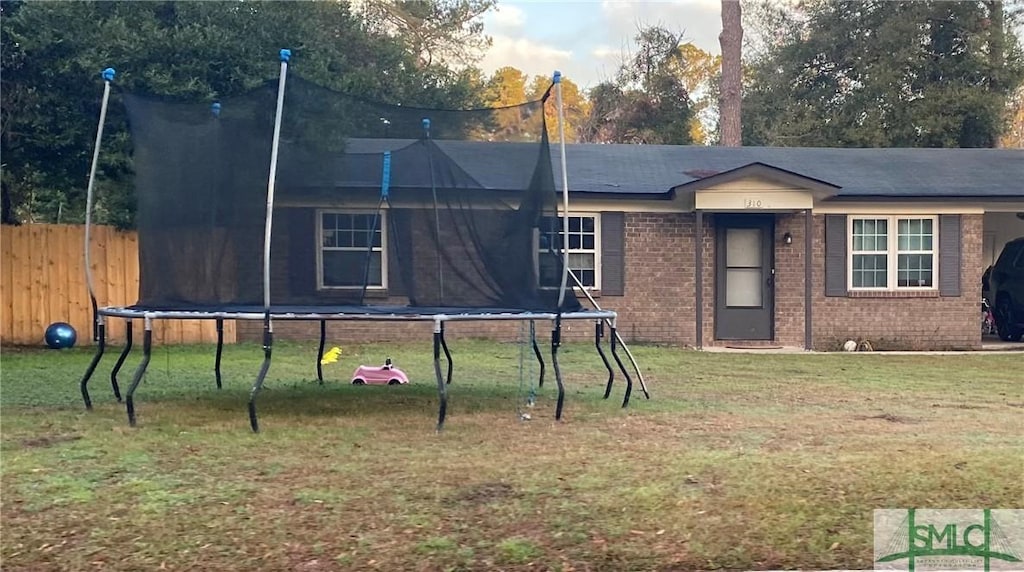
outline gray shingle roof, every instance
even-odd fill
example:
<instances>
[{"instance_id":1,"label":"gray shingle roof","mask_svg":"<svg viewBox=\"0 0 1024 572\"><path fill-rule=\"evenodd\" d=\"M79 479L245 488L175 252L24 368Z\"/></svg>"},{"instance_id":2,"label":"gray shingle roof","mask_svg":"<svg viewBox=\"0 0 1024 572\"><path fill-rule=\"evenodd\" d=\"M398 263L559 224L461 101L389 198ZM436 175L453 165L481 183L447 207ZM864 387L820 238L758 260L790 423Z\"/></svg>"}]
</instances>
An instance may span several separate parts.
<instances>
[{"instance_id":1,"label":"gray shingle roof","mask_svg":"<svg viewBox=\"0 0 1024 572\"><path fill-rule=\"evenodd\" d=\"M1024 197L1024 150L990 149L880 149L724 147L613 145L580 145L567 145L567 166L570 190L581 192L666 193L672 188L714 174L758 162L826 182L839 187L838 197L991 197L995 198ZM560 168L556 161L556 174L560 177Z\"/></svg>"},{"instance_id":2,"label":"gray shingle roof","mask_svg":"<svg viewBox=\"0 0 1024 572\"><path fill-rule=\"evenodd\" d=\"M1000 149L820 148L724 147L598 144L572 144L565 147L570 191L581 193L671 196L673 188L710 175L756 163L761 163L840 187L838 197L950 197L1024 198L1024 150ZM438 147L472 178L487 189L522 189L533 173L523 171L522 166L529 163L538 147L533 143L498 143L463 141L437 141ZM395 149L411 144L411 140L368 140L352 140L350 152L377 153L385 149ZM552 143L551 152L557 187L561 188L560 149Z\"/></svg>"}]
</instances>

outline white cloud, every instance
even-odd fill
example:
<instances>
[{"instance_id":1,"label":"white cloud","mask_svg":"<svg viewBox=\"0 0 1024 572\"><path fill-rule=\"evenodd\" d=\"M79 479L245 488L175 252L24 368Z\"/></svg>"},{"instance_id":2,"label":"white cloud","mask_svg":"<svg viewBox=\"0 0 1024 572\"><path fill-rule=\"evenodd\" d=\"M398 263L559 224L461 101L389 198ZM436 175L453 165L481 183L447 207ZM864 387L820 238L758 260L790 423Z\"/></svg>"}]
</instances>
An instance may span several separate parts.
<instances>
[{"instance_id":1,"label":"white cloud","mask_svg":"<svg viewBox=\"0 0 1024 572\"><path fill-rule=\"evenodd\" d=\"M514 66L531 75L548 75L558 68L582 88L587 89L614 76L621 61L628 56L633 46L632 39L643 25L662 25L675 32L683 32L684 39L713 54L719 53L718 35L721 29L720 0L502 0L498 7L485 15L485 32L493 38L493 45L478 64L488 73L502 66Z\"/></svg>"},{"instance_id":2,"label":"white cloud","mask_svg":"<svg viewBox=\"0 0 1024 572\"><path fill-rule=\"evenodd\" d=\"M520 30L525 26L526 20L526 15L522 9L514 5L509 4L507 5L499 5L492 11L488 13L485 24L488 30L493 30L498 33L507 33Z\"/></svg>"},{"instance_id":3,"label":"white cloud","mask_svg":"<svg viewBox=\"0 0 1024 572\"><path fill-rule=\"evenodd\" d=\"M494 33L492 46L480 63L480 67L489 73L501 67L510 66L517 68L531 76L538 75L549 76L556 70L564 70L567 63L572 60L573 55L572 51L560 49L522 37L512 37Z\"/></svg>"},{"instance_id":4,"label":"white cloud","mask_svg":"<svg viewBox=\"0 0 1024 572\"><path fill-rule=\"evenodd\" d=\"M606 27L604 34L607 38L620 38L626 41L633 37L642 25L662 25L675 32L682 32L686 40L690 41L700 48L713 53L719 53L718 35L721 29L720 0L677 0L657 2L639 1L604 0L601 5Z\"/></svg>"}]
</instances>

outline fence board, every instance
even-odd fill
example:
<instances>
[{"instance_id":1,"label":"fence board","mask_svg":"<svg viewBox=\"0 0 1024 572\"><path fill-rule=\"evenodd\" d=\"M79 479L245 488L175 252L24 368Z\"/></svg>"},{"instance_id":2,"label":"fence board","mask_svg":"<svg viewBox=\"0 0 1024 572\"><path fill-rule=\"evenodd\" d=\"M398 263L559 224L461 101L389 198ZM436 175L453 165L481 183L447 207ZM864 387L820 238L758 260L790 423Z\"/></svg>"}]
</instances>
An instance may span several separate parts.
<instances>
[{"instance_id":1,"label":"fence board","mask_svg":"<svg viewBox=\"0 0 1024 572\"><path fill-rule=\"evenodd\" d=\"M0 226L0 246L3 250L0 260L0 310L2 314L0 318L0 339L10 339L14 332L14 325L13 310L14 306L13 295L13 267L11 257L11 253L8 249L13 236L10 226Z\"/></svg>"},{"instance_id":2,"label":"fence board","mask_svg":"<svg viewBox=\"0 0 1024 572\"><path fill-rule=\"evenodd\" d=\"M140 273L139 260L139 243L137 233L125 233L124 237L126 253L124 271L124 283L130 285L126 290L126 296L123 302L127 305L138 303ZM143 319L135 319L133 322L133 333L136 343L141 343L144 325Z\"/></svg>"},{"instance_id":3,"label":"fence board","mask_svg":"<svg viewBox=\"0 0 1024 572\"><path fill-rule=\"evenodd\" d=\"M45 230L35 225L29 226L30 234L29 258L30 262L29 272L32 295L30 296L31 312L31 318L34 323L43 325L43 329L38 331L38 336L43 337L45 326L49 324L46 320L48 313L48 305L50 294L46 278L46 239Z\"/></svg>"},{"instance_id":4,"label":"fence board","mask_svg":"<svg viewBox=\"0 0 1024 572\"><path fill-rule=\"evenodd\" d=\"M49 298L49 314L54 321L59 320L71 323L72 317L70 310L70 301L68 296L69 280L67 265L60 263L61 255L66 253L66 247L69 241L67 229L63 227L48 225L45 230L47 234L47 242L54 256L47 256L47 264L49 271L48 281L52 289L52 294Z\"/></svg>"},{"instance_id":5,"label":"fence board","mask_svg":"<svg viewBox=\"0 0 1024 572\"><path fill-rule=\"evenodd\" d=\"M68 285L67 294L69 298L69 312L72 324L79 333L79 338L83 343L91 340L92 330L92 313L85 276L84 251L84 227L78 226L65 226L65 246L63 253L63 260L68 269ZM62 254L54 252L57 257Z\"/></svg>"},{"instance_id":6,"label":"fence board","mask_svg":"<svg viewBox=\"0 0 1024 572\"><path fill-rule=\"evenodd\" d=\"M79 333L79 345L92 345L92 315L85 275L84 254L84 227L80 225L31 225L3 226L0 241L0 344L42 345L45 328L50 322L63 321L71 323ZM120 232L110 227L93 227L90 256L97 301L101 305L129 305L138 302L139 279L138 240L135 232ZM216 339L214 321L159 320L154 323L154 339L166 344L210 342ZM121 345L125 338L125 319L109 319L108 323L108 342ZM235 343L237 329L232 321L225 324L225 343ZM141 342L142 320L135 320L136 344Z\"/></svg>"},{"instance_id":7,"label":"fence board","mask_svg":"<svg viewBox=\"0 0 1024 572\"><path fill-rule=\"evenodd\" d=\"M107 287L106 296L98 299L102 304L104 300L111 304L124 304L126 285L124 281L123 262L125 257L123 237L113 229L106 228L107 236L102 248L104 252L104 264L101 268L106 278L105 283ZM111 340L125 340L126 329L124 320L118 319L107 321L107 333Z\"/></svg>"},{"instance_id":8,"label":"fence board","mask_svg":"<svg viewBox=\"0 0 1024 572\"><path fill-rule=\"evenodd\" d=\"M33 332L32 327L33 321L31 305L31 277L30 273L31 263L29 252L31 247L28 229L23 227L19 227L15 230L23 231L15 234L11 241L12 278L13 277L12 291L14 311L12 315L17 339L32 340L28 343L36 343L43 338L37 328Z\"/></svg>"}]
</instances>

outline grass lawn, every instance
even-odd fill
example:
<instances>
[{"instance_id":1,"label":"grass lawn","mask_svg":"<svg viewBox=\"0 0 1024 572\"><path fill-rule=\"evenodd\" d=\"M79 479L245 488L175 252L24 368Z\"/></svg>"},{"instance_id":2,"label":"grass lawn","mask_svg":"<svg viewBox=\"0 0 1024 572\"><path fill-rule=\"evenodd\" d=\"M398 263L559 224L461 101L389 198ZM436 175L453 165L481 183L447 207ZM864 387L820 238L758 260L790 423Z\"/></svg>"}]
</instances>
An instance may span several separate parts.
<instances>
[{"instance_id":1,"label":"grass lawn","mask_svg":"<svg viewBox=\"0 0 1024 572\"><path fill-rule=\"evenodd\" d=\"M454 340L455 371L446 430L435 434L436 394L428 345L346 346L340 363L324 367L330 382L321 387L312 381L316 344L279 344L260 405L262 434L251 434L244 404L262 356L258 347L243 344L225 349L223 390L214 388L211 347L158 347L137 397L138 428L128 428L124 407L113 400L107 379L118 348L105 358L92 382L95 411L83 411L77 384L92 352L87 348L64 351L5 349L0 388L2 431L2 564L4 570L584 570L871 568L873 508L1021 508L1024 503L1024 355L909 356L705 354L670 348L634 347L654 395L649 402L637 391L630 409L620 409L622 385L605 402L601 362L587 345L568 345L562 354L568 389L564 421L554 422L554 383L544 384L530 422L517 419L519 349L516 345ZM386 354L409 373L414 383L398 387L352 387L346 381L356 363L378 364ZM135 355L121 375L124 390L139 356Z\"/></svg>"}]
</instances>

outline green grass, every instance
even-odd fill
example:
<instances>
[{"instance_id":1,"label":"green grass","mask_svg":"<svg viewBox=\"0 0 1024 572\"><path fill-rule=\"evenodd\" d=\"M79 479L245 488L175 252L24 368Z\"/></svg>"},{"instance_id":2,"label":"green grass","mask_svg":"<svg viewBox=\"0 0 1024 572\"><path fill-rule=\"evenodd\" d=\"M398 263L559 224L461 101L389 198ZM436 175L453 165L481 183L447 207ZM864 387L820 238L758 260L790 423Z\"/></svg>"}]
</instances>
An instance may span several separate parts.
<instances>
[{"instance_id":1,"label":"green grass","mask_svg":"<svg viewBox=\"0 0 1024 572\"><path fill-rule=\"evenodd\" d=\"M211 347L156 347L149 372L136 396L139 427L131 429L108 387L113 354L103 361L91 385L96 410L84 412L77 383L92 354L87 348L61 352L7 348L0 359L0 413L2 476L0 556L4 570L599 570L871 568L874 508L1019 508L1023 504L1024 398L1020 355L914 356L705 354L670 348L635 347L654 394L649 402L636 390L631 408L621 409L622 384L617 384L611 400L602 400L604 371L590 347L570 344L562 352L567 394L564 421L554 422L554 382L549 376L528 421L520 421L519 347L464 339L451 344L456 366L446 431L434 432L437 398L427 345L346 346L340 363L324 366L329 382L320 387L315 378L315 343L280 343L259 405L263 432L251 434L244 405L262 356L258 347L243 344L225 349L223 390L214 388ZM413 384L399 387L352 387L346 381L357 363L379 363L386 354L411 374ZM140 356L132 355L121 377L124 389Z\"/></svg>"}]
</instances>

